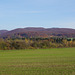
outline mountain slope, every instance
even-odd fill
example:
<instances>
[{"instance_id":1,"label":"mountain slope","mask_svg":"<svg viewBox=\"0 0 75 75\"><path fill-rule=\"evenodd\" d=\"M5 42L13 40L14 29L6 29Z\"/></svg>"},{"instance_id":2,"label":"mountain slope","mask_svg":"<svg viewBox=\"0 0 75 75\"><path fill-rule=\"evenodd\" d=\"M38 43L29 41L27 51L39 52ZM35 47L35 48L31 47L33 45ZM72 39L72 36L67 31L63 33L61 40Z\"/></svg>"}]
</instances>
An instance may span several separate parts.
<instances>
[{"instance_id":1,"label":"mountain slope","mask_svg":"<svg viewBox=\"0 0 75 75\"><path fill-rule=\"evenodd\" d=\"M8 37L8 36L12 38L17 38L15 37L20 38L30 37L28 38L33 37L75 37L75 29L63 28L37 28L33 27L29 27L27 28L20 28L9 31L3 32L1 32L0 37Z\"/></svg>"},{"instance_id":2,"label":"mountain slope","mask_svg":"<svg viewBox=\"0 0 75 75\"><path fill-rule=\"evenodd\" d=\"M0 30L0 34L2 34L8 32L8 30Z\"/></svg>"}]
</instances>

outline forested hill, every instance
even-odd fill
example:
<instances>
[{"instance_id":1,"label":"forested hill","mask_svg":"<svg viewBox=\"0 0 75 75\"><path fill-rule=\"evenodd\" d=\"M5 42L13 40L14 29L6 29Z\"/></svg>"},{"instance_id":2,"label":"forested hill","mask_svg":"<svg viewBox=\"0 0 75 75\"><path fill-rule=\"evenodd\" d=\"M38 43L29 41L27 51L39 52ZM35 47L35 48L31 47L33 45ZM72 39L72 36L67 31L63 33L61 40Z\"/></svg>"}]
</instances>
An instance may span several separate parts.
<instances>
[{"instance_id":1,"label":"forested hill","mask_svg":"<svg viewBox=\"0 0 75 75\"><path fill-rule=\"evenodd\" d=\"M0 30L0 34L2 34L8 32L8 30Z\"/></svg>"},{"instance_id":2,"label":"forested hill","mask_svg":"<svg viewBox=\"0 0 75 75\"><path fill-rule=\"evenodd\" d=\"M35 37L42 37L46 38L51 37L70 37L68 38L73 37L74 39L75 35L75 29L63 28L40 28L42 27L37 28L33 27L29 27L27 28L20 28L9 31L5 30L0 30L0 37L3 38L9 37L14 38L21 38L30 37L28 38Z\"/></svg>"}]
</instances>

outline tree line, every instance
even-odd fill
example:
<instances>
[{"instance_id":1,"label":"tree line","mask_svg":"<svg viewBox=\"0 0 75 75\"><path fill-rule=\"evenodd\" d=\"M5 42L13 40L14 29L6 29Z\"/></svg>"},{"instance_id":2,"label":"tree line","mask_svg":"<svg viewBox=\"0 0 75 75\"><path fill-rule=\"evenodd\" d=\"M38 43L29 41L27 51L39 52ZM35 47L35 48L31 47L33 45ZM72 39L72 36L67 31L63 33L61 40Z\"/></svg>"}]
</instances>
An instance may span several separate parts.
<instances>
[{"instance_id":1,"label":"tree line","mask_svg":"<svg viewBox=\"0 0 75 75\"><path fill-rule=\"evenodd\" d=\"M18 38L12 39L13 38L8 39L4 39L0 38L0 50L8 50L21 49L40 49L53 48L57 48L70 47L75 47L75 39L71 38L67 38L69 39L65 38L24 38L18 39L20 38L16 39Z\"/></svg>"}]
</instances>

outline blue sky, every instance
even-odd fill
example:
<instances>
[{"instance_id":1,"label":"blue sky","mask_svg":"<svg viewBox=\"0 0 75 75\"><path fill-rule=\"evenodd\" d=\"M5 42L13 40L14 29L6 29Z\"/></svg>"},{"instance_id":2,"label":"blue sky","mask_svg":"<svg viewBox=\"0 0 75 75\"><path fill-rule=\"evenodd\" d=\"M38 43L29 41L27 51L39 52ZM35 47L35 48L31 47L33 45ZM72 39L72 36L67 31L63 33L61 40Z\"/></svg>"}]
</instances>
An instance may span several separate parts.
<instances>
[{"instance_id":1,"label":"blue sky","mask_svg":"<svg viewBox=\"0 0 75 75\"><path fill-rule=\"evenodd\" d=\"M0 0L0 30L5 29L11 30L17 28L33 27L41 27L50 28L54 27L65 28L74 28L75 30L75 0Z\"/></svg>"}]
</instances>

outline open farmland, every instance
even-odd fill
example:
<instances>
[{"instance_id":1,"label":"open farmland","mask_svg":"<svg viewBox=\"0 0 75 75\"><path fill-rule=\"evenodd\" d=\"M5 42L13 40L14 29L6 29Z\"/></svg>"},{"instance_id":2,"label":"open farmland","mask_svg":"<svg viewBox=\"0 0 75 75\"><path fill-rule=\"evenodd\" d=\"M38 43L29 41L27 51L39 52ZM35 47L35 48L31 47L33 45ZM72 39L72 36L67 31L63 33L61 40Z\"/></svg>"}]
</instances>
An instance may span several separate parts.
<instances>
[{"instance_id":1,"label":"open farmland","mask_svg":"<svg viewBox=\"0 0 75 75\"><path fill-rule=\"evenodd\" d=\"M59 48L55 49L56 48L52 49L42 49L26 50L1 50L0 53L0 75L75 75L75 48Z\"/></svg>"}]
</instances>

